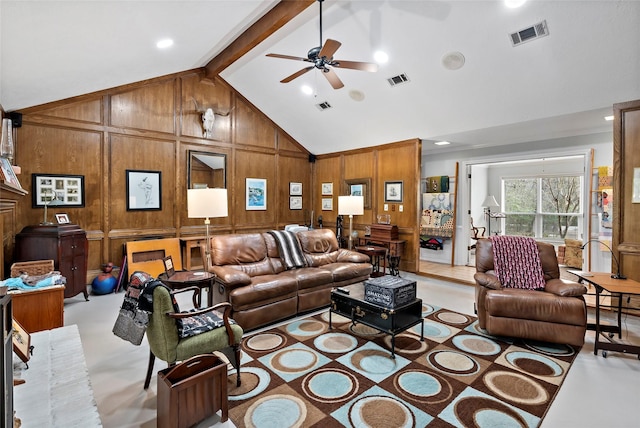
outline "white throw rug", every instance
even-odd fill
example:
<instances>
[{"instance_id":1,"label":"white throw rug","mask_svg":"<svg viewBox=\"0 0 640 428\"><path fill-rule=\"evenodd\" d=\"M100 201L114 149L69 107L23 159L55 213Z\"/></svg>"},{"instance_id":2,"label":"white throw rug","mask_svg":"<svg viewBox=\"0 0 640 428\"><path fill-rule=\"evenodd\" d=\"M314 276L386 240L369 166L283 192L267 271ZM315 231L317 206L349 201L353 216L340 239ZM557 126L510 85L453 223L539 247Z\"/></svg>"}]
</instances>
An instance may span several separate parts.
<instances>
[{"instance_id":1,"label":"white throw rug","mask_svg":"<svg viewBox=\"0 0 640 428\"><path fill-rule=\"evenodd\" d=\"M94 397L83 352L82 345L77 325L38 332L31 335L31 343L34 352L28 363L28 368L14 353L14 379L24 379L25 383L14 387L14 407L17 418L21 419L23 428L38 427L101 427L102 425Z\"/></svg>"}]
</instances>

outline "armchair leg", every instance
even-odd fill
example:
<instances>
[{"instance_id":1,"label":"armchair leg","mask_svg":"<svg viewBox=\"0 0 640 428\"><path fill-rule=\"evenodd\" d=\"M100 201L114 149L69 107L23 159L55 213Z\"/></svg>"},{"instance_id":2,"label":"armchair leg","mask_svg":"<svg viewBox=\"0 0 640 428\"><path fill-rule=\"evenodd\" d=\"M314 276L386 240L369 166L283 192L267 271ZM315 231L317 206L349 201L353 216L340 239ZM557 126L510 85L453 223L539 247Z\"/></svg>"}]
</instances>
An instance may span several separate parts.
<instances>
[{"instance_id":1,"label":"armchair leg","mask_svg":"<svg viewBox=\"0 0 640 428\"><path fill-rule=\"evenodd\" d=\"M241 386L240 367L240 357L241 359L240 353L240 349L238 345L237 344L233 346L235 356L235 360L236 364L235 365L237 373L237 385L235 386L239 387Z\"/></svg>"},{"instance_id":2,"label":"armchair leg","mask_svg":"<svg viewBox=\"0 0 640 428\"><path fill-rule=\"evenodd\" d=\"M155 360L155 356L152 351L150 351L149 358L149 360L147 372L145 380L144 387L145 391L149 387L153 370Z\"/></svg>"}]
</instances>

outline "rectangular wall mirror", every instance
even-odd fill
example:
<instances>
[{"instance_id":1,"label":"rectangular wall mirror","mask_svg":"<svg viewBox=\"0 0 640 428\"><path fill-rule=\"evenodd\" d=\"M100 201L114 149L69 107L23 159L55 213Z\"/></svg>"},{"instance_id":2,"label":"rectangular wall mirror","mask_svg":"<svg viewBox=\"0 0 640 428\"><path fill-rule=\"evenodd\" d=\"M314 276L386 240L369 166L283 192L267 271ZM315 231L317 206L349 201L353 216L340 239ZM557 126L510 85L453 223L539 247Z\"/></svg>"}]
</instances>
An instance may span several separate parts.
<instances>
[{"instance_id":1,"label":"rectangular wall mirror","mask_svg":"<svg viewBox=\"0 0 640 428\"><path fill-rule=\"evenodd\" d=\"M188 151L187 167L188 171L188 188L226 188L226 155L222 154L194 151Z\"/></svg>"}]
</instances>

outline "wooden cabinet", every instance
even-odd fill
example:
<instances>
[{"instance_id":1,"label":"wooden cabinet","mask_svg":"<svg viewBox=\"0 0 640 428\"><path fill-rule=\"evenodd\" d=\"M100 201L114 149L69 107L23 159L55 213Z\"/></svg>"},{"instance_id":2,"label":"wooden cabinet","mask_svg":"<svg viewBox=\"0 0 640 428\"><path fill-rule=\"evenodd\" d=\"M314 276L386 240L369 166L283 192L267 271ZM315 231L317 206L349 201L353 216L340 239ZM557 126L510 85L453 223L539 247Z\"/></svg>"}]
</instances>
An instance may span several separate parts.
<instances>
[{"instance_id":1,"label":"wooden cabinet","mask_svg":"<svg viewBox=\"0 0 640 428\"><path fill-rule=\"evenodd\" d=\"M32 290L13 290L9 292L13 300L13 317L26 331L30 333L62 327L64 323L64 292L65 288L62 284L53 286L39 288Z\"/></svg>"},{"instance_id":2,"label":"wooden cabinet","mask_svg":"<svg viewBox=\"0 0 640 428\"><path fill-rule=\"evenodd\" d=\"M59 270L66 279L66 285L64 293L65 298L73 297L82 292L86 300L88 300L87 283L88 242L85 231L77 225L69 224L55 225L41 225L27 226L16 236L15 251L15 262L52 259L56 270Z\"/></svg>"}]
</instances>

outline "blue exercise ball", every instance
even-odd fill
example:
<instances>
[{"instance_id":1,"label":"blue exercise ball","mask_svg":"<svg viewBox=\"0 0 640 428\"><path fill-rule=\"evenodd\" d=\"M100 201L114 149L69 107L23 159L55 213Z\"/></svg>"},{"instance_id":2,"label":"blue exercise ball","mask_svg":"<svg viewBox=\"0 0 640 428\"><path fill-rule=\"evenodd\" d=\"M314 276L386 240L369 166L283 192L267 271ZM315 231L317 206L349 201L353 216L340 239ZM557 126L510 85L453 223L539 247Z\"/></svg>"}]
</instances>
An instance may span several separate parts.
<instances>
[{"instance_id":1,"label":"blue exercise ball","mask_svg":"<svg viewBox=\"0 0 640 428\"><path fill-rule=\"evenodd\" d=\"M114 292L117 282L116 278L112 275L103 273L94 278L91 284L92 288L92 293L97 295L108 294Z\"/></svg>"}]
</instances>

